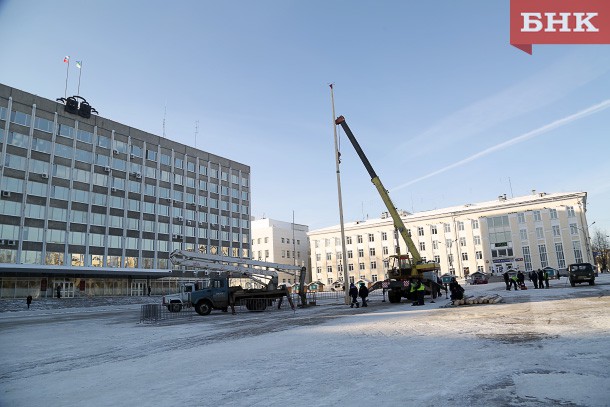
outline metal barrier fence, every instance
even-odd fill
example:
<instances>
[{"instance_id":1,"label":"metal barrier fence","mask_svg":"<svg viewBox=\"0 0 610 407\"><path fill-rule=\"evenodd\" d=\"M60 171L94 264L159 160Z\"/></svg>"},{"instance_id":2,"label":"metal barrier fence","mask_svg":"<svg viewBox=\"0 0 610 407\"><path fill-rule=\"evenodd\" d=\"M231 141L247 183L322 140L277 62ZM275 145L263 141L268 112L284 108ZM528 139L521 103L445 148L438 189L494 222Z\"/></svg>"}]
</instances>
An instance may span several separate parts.
<instances>
[{"instance_id":1,"label":"metal barrier fence","mask_svg":"<svg viewBox=\"0 0 610 407\"><path fill-rule=\"evenodd\" d=\"M161 304L145 304L141 306L140 317L140 323L157 323L166 321L185 320L191 320L195 314L194 308L190 307L181 308L180 312L170 312L167 307Z\"/></svg>"}]
</instances>

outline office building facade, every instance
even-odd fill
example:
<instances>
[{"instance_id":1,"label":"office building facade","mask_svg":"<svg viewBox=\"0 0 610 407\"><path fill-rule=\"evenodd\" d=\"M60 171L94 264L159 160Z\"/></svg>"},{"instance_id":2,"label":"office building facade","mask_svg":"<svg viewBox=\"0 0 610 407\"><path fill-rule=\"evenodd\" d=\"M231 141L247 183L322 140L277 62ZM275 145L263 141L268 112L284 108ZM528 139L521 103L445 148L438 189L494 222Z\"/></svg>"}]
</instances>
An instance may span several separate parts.
<instances>
[{"instance_id":1,"label":"office building facade","mask_svg":"<svg viewBox=\"0 0 610 407\"><path fill-rule=\"evenodd\" d=\"M475 272L498 274L510 269L519 269L523 271L547 267L563 270L571 263L593 262L586 216L586 204L587 194L583 192L546 194L533 191L531 195L512 198L500 195L497 200L416 213L402 212L401 216L421 256L426 260L433 260L440 264L440 274L448 273L463 278ZM385 212L381 218L345 224L348 275L351 282L362 280L373 282L386 279L390 264L389 257L397 252L397 245L403 254L408 252L405 244L395 232L391 217ZM309 234L311 249L312 279L321 281L328 287L341 286L343 281L343 265L340 226L331 227L312 231Z\"/></svg>"},{"instance_id":2,"label":"office building facade","mask_svg":"<svg viewBox=\"0 0 610 407\"><path fill-rule=\"evenodd\" d=\"M161 282L157 278L173 275L169 255L175 248L236 257L250 257L250 170L249 166L95 115L81 114L81 110L0 84L0 263L0 297L51 296L59 285L63 296L96 295L142 295L151 286L154 293L160 294L171 289L168 277Z\"/></svg>"}]
</instances>

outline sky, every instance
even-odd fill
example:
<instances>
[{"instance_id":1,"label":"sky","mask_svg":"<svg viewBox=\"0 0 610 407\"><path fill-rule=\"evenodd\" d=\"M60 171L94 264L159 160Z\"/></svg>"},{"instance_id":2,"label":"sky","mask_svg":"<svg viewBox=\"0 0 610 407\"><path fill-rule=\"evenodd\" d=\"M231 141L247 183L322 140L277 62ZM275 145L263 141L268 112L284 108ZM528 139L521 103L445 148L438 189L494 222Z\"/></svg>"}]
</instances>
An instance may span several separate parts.
<instances>
[{"instance_id":1,"label":"sky","mask_svg":"<svg viewBox=\"0 0 610 407\"><path fill-rule=\"evenodd\" d=\"M339 216L330 86L333 82L336 114L344 116L397 207L413 212L493 200L503 193L512 198L536 192L588 192L587 223L610 235L610 45L534 45L532 56L509 45L509 0L357 1L176 1L107 1L101 2L0 0L0 82L52 100L64 96L66 83L65 55L72 57L68 72L68 95L80 93L105 117L251 166L252 215L305 224L312 230L339 224ZM385 209L367 173L344 134L339 131L340 177L345 222L379 217ZM77 60L83 62L80 72L74 64Z\"/></svg>"},{"instance_id":2,"label":"sky","mask_svg":"<svg viewBox=\"0 0 610 407\"><path fill-rule=\"evenodd\" d=\"M450 300L441 298L416 308L405 302L398 304L381 303L380 296L370 296L369 307L356 309L321 301L316 306L292 311L288 308L255 313L239 310L236 316L218 311L169 324L138 324L140 305L108 305L92 308L45 309L46 304L77 299L35 300L30 310L25 309L25 300L19 299L19 310L0 312L0 405L13 407L46 406L171 406L181 405L230 406L358 406L362 405L443 407L448 406L568 406L609 407L610 351L610 274L600 274L595 286L581 285L573 288L564 280L550 280L550 289L530 290L506 291L503 282L465 287L467 296L479 297L501 295L503 302L443 308Z\"/></svg>"}]
</instances>

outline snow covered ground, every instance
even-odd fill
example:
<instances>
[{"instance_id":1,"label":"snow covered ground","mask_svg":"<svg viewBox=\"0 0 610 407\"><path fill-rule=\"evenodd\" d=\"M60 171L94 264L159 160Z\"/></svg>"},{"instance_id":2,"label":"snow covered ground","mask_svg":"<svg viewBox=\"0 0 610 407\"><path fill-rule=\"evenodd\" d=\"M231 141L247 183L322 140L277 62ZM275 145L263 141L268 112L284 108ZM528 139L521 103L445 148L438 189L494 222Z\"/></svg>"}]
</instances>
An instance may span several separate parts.
<instances>
[{"instance_id":1,"label":"snow covered ground","mask_svg":"<svg viewBox=\"0 0 610 407\"><path fill-rule=\"evenodd\" d=\"M375 404L381 406L610 406L610 275L600 275L595 286L582 285L572 288L564 280L551 282L551 289L506 292L502 283L465 287L467 294L497 293L505 297L502 303L442 308L449 301L444 298L422 307L382 302L379 296L373 297L369 308L354 309L328 301L306 309L230 314L214 311L211 315L160 325L139 323L140 302L152 302L159 298L79 302L75 300L35 302L32 310L25 310L25 300L0 302L0 406L279 406L355 406Z\"/></svg>"}]
</instances>

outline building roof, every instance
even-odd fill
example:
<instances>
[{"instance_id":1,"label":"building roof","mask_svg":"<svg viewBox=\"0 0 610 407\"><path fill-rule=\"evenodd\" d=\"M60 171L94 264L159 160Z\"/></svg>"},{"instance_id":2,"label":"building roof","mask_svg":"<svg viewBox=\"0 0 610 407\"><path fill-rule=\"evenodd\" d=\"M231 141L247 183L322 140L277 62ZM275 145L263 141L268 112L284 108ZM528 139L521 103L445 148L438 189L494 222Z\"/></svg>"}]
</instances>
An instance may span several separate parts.
<instances>
[{"instance_id":1,"label":"building roof","mask_svg":"<svg viewBox=\"0 0 610 407\"><path fill-rule=\"evenodd\" d=\"M462 205L431 210L412 213L401 212L407 214L401 218L406 222L415 222L433 218L438 218L451 215L461 215L482 212L491 210L512 209L516 207L532 205L534 203L538 204L555 201L561 199L577 198L582 200L586 205L586 192L544 193L545 192L537 193L533 190L531 195L528 195L510 198L505 195L500 196L495 200L476 203L469 203ZM356 228L360 225L364 228L391 223L391 218L385 211L380 218L344 223L345 228ZM328 227L319 229L309 232L309 235L326 233L335 231L339 229L339 225L335 225Z\"/></svg>"}]
</instances>

